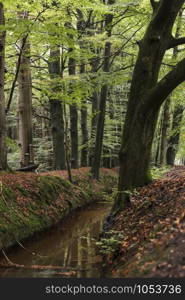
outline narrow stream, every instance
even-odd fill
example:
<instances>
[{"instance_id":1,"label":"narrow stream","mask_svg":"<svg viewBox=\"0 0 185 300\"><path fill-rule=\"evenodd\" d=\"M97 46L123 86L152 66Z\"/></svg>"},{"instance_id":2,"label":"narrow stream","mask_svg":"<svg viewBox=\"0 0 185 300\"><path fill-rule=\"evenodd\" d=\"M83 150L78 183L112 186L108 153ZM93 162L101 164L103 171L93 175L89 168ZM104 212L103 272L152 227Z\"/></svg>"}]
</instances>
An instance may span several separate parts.
<instances>
[{"instance_id":1,"label":"narrow stream","mask_svg":"<svg viewBox=\"0 0 185 300\"><path fill-rule=\"evenodd\" d=\"M28 266L33 265L60 266L62 270L50 269L43 270L25 269L17 269L13 268L7 269L0 269L0 277L66 277L60 272L70 272L70 277L86 278L95 277L93 278L105 277L103 264L101 256L98 253L97 248L95 243L102 229L104 219L108 214L111 207L111 203L97 203L89 206L82 210L73 213L59 224L58 226L52 229L47 232L37 240L24 243L25 250L19 246L13 249L8 255L9 259L15 263ZM36 255L30 254L35 251Z\"/></svg>"}]
</instances>

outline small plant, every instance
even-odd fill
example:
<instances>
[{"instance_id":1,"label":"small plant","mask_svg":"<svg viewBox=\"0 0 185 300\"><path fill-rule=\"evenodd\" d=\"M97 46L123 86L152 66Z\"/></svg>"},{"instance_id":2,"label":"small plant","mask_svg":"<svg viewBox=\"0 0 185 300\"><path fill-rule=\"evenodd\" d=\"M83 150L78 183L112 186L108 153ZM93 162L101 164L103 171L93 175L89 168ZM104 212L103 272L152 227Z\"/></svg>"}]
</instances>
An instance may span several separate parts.
<instances>
[{"instance_id":1,"label":"small plant","mask_svg":"<svg viewBox=\"0 0 185 300\"><path fill-rule=\"evenodd\" d=\"M155 179L159 179L166 173L170 170L170 168L165 166L163 167L158 168L160 167L152 167L150 171L151 173L152 178Z\"/></svg>"},{"instance_id":2,"label":"small plant","mask_svg":"<svg viewBox=\"0 0 185 300\"><path fill-rule=\"evenodd\" d=\"M123 236L119 231L115 231L113 230L106 233L106 237L100 239L96 244L98 246L100 254L109 254L113 253L120 248L119 247L119 246L121 243Z\"/></svg>"}]
</instances>

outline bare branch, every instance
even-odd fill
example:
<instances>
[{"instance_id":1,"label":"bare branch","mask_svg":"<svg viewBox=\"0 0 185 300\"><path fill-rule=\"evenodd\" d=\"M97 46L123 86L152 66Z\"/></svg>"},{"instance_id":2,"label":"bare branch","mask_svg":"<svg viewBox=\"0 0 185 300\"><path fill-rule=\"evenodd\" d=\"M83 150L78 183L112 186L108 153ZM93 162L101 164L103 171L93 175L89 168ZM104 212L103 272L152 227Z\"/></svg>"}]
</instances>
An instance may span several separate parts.
<instances>
[{"instance_id":1,"label":"bare branch","mask_svg":"<svg viewBox=\"0 0 185 300\"><path fill-rule=\"evenodd\" d=\"M137 34L137 32L141 30L142 27L141 27L137 29L127 40L121 47L121 48L117 50L119 51L117 51L113 54L113 58L111 62L110 61L110 65L112 65L117 55L119 55L124 48L129 42L130 41L131 41L133 37Z\"/></svg>"},{"instance_id":2,"label":"bare branch","mask_svg":"<svg viewBox=\"0 0 185 300\"><path fill-rule=\"evenodd\" d=\"M48 120L48 121L52 121L50 120L52 119L44 115L41 115L37 113L34 111L33 112L34 116L37 117Z\"/></svg>"},{"instance_id":3,"label":"bare branch","mask_svg":"<svg viewBox=\"0 0 185 300\"><path fill-rule=\"evenodd\" d=\"M121 71L132 68L136 65L134 64L130 65L129 65L115 70L110 72L111 74L117 72Z\"/></svg>"},{"instance_id":4,"label":"bare branch","mask_svg":"<svg viewBox=\"0 0 185 300\"><path fill-rule=\"evenodd\" d=\"M48 65L49 61L41 55L33 55L31 56L36 58L37 59L31 61L34 62L41 59L42 60L46 63L47 63Z\"/></svg>"}]
</instances>

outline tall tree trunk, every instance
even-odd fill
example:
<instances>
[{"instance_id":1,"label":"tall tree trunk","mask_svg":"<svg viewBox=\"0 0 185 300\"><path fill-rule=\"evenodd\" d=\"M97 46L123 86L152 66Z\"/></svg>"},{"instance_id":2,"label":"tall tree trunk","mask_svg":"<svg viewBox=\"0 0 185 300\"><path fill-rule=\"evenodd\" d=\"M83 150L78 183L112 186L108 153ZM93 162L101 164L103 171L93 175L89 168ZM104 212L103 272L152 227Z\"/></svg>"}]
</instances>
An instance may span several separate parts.
<instances>
[{"instance_id":1,"label":"tall tree trunk","mask_svg":"<svg viewBox=\"0 0 185 300\"><path fill-rule=\"evenodd\" d=\"M7 160L6 141L6 124L5 105L4 86L5 66L5 40L6 34L5 30L4 30L0 32L0 170L6 170L7 168ZM5 26L4 9L3 5L0 1L0 26Z\"/></svg>"},{"instance_id":2,"label":"tall tree trunk","mask_svg":"<svg viewBox=\"0 0 185 300\"><path fill-rule=\"evenodd\" d=\"M96 131L98 119L99 99L99 96L96 85L95 87L91 97L92 106L92 110L91 129L90 137L89 154L89 164L92 168L93 160L94 162L95 146ZM92 73L96 73L97 72L98 64L99 66L98 60L97 58L96 58L92 60Z\"/></svg>"},{"instance_id":3,"label":"tall tree trunk","mask_svg":"<svg viewBox=\"0 0 185 300\"><path fill-rule=\"evenodd\" d=\"M33 139L32 132L33 134L32 121L32 89L31 74L30 51L30 46L28 38L26 36L26 42L23 37L22 41L22 45L24 45L22 53L20 68L19 75L18 74L19 92L18 110L19 124L19 143L21 151L21 157L20 161L21 167L26 167L34 163L33 144Z\"/></svg>"},{"instance_id":4,"label":"tall tree trunk","mask_svg":"<svg viewBox=\"0 0 185 300\"><path fill-rule=\"evenodd\" d=\"M167 136L167 132L170 125L170 107L171 97L168 97L168 98L165 103L164 107L164 111L162 127L161 138L160 160L160 164L163 165L166 163L166 158L168 145ZM183 9L181 9L178 16L178 19L176 31L175 38L178 39L180 35L181 25L182 27L182 21ZM172 58L175 59L177 58L178 54L178 47L174 47L173 52ZM168 154L168 158L173 157L175 153L173 154L171 153L170 155L170 152L173 147L171 149L171 145L170 144ZM179 136L180 134L180 127L179 129ZM174 164L175 156L173 161ZM180 114L181 112L181 107L180 109ZM177 140L178 140L179 143L179 137ZM181 122L181 118L180 116L180 120ZM178 107L177 110L178 112ZM176 109L174 112L175 113Z\"/></svg>"},{"instance_id":5,"label":"tall tree trunk","mask_svg":"<svg viewBox=\"0 0 185 300\"><path fill-rule=\"evenodd\" d=\"M82 101L81 112L81 125L82 141L81 160L81 166L83 167L87 167L88 163L88 134L87 115L88 115L87 110L87 103L86 99L83 99ZM77 24L77 28L79 36L79 42L80 48L82 51L83 52L84 51L86 47L82 37L85 37L87 33L85 29L86 29L87 25L84 19L84 16L82 11L78 8L77 9L78 19ZM82 77L85 72L85 62L82 55L80 70L80 75L81 73ZM89 16L90 17L91 16L91 12ZM90 18L89 20L90 23Z\"/></svg>"},{"instance_id":6,"label":"tall tree trunk","mask_svg":"<svg viewBox=\"0 0 185 300\"><path fill-rule=\"evenodd\" d=\"M108 92L108 85L104 83L101 89L100 100L98 119L96 134L96 139L94 153L94 159L91 171L92 173L93 178L98 179L99 179L99 172L101 160L102 149L103 143L104 127L106 108L106 104ZM111 46L111 42L107 41L105 44L103 72L108 73L110 70L110 62ZM112 37L111 36L112 27L113 15L111 14L107 14L105 20L105 29L107 33L108 38ZM111 5L115 3L115 0L109 0L107 4Z\"/></svg>"},{"instance_id":7,"label":"tall tree trunk","mask_svg":"<svg viewBox=\"0 0 185 300\"><path fill-rule=\"evenodd\" d=\"M178 150L179 141L180 135L180 124L183 117L183 113L184 109L182 105L177 104L175 108L173 113L172 126L172 134L168 140L167 143L166 160L168 165L174 165L175 161L175 157ZM182 24L182 18L184 9L181 9L179 13L179 17L178 19L176 33L175 37L178 38L179 38ZM175 60L178 56L178 47L175 47L173 53L173 57Z\"/></svg>"},{"instance_id":8,"label":"tall tree trunk","mask_svg":"<svg viewBox=\"0 0 185 300\"><path fill-rule=\"evenodd\" d=\"M64 140L65 142L64 129L64 128L63 105L61 100L57 98L57 94L60 90L59 86L60 74L60 47L56 45L55 49L51 49L50 52L49 73L52 80L52 86L53 96L54 97L50 98L50 105L51 127L52 139L53 143L54 163L54 169L58 170L62 170L66 169L65 149Z\"/></svg>"},{"instance_id":9,"label":"tall tree trunk","mask_svg":"<svg viewBox=\"0 0 185 300\"><path fill-rule=\"evenodd\" d=\"M172 37L172 29L178 13L185 1L181 0L177 1L173 0L162 0L158 2L151 1L154 11L152 19L147 29L144 37L140 43L140 48L132 79L127 112L122 138L122 143L120 153L120 166L118 192L113 209L114 213L130 205L130 198L127 191L133 188L147 184L151 180L148 174L152 143L154 134L159 111L162 104L175 87L183 81L185 76L183 70L185 63L185 59L178 63L177 67L168 73L163 79L158 82L158 78L160 69L164 55L167 49L172 48L182 41L178 41Z\"/></svg>"},{"instance_id":10,"label":"tall tree trunk","mask_svg":"<svg viewBox=\"0 0 185 300\"><path fill-rule=\"evenodd\" d=\"M111 168L112 164L113 155L113 147L114 141L111 141L111 137L113 133L112 127L110 132L109 131L110 129L110 127L106 128L106 125L105 127L105 137L106 139L104 144L103 142L103 153L102 166L106 168ZM107 112L109 116L109 119L112 120L114 119L115 112L114 107L115 109L115 104L113 100L113 98L111 94L110 89L108 94L109 94L107 98L107 103L108 105ZM107 135L108 131L110 133ZM109 134L110 134L110 138L109 135Z\"/></svg>"},{"instance_id":11,"label":"tall tree trunk","mask_svg":"<svg viewBox=\"0 0 185 300\"><path fill-rule=\"evenodd\" d=\"M68 119L67 117L66 106L64 102L64 114L65 130L65 147L66 161L68 176L69 181L72 183L72 178L71 167L71 163L70 154L71 156L70 147L70 138L68 136Z\"/></svg>"},{"instance_id":12,"label":"tall tree trunk","mask_svg":"<svg viewBox=\"0 0 185 300\"><path fill-rule=\"evenodd\" d=\"M164 108L163 111L162 127L161 130L161 137L160 154L160 165L164 165L166 164L166 160L167 144L167 134L170 123L170 96L165 102Z\"/></svg>"},{"instance_id":13,"label":"tall tree trunk","mask_svg":"<svg viewBox=\"0 0 185 300\"><path fill-rule=\"evenodd\" d=\"M86 108L85 106L81 108L81 122L82 138L82 147L83 147L81 151L81 166L83 167L87 167L88 165L88 136L87 119L87 106Z\"/></svg>"},{"instance_id":14,"label":"tall tree trunk","mask_svg":"<svg viewBox=\"0 0 185 300\"><path fill-rule=\"evenodd\" d=\"M82 138L82 142L81 159L81 166L83 167L87 167L88 165L88 133L87 116L88 115L87 108L87 104L85 99L84 98L82 102L81 115L81 124ZM80 73L83 74L85 73L85 66L83 63L80 68Z\"/></svg>"},{"instance_id":15,"label":"tall tree trunk","mask_svg":"<svg viewBox=\"0 0 185 300\"><path fill-rule=\"evenodd\" d=\"M70 105L70 125L71 143L71 166L74 170L75 169L79 167L78 158L78 114L77 105L74 103ZM70 57L69 60L68 65L69 71L69 75L72 76L76 74L76 62L74 58ZM70 93L72 92L73 86L71 82L70 87ZM73 50L74 49L69 49L70 54Z\"/></svg>"},{"instance_id":16,"label":"tall tree trunk","mask_svg":"<svg viewBox=\"0 0 185 300\"><path fill-rule=\"evenodd\" d=\"M172 134L169 139L168 143L168 147L166 157L167 161L167 165L171 165L173 166L175 162L175 158L178 150L180 134L180 125L182 120L184 109L185 108L181 105L177 105L175 108L173 115L172 132Z\"/></svg>"}]
</instances>

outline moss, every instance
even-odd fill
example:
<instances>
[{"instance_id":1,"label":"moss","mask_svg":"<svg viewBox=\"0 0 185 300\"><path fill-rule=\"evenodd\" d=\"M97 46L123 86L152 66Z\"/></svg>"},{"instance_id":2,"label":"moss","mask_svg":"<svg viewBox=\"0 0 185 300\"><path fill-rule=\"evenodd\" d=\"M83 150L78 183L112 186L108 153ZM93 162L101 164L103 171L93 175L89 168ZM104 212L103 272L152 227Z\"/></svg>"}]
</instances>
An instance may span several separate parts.
<instances>
[{"instance_id":1,"label":"moss","mask_svg":"<svg viewBox=\"0 0 185 300\"><path fill-rule=\"evenodd\" d=\"M152 182L153 181L153 177L151 171L152 170L149 170L146 175L145 178L145 184L148 184Z\"/></svg>"},{"instance_id":2,"label":"moss","mask_svg":"<svg viewBox=\"0 0 185 300\"><path fill-rule=\"evenodd\" d=\"M82 176L76 177L76 183L72 184L63 178L55 176L42 176L36 175L26 177L26 181L24 185L24 177L25 175L19 174L14 183L9 186L3 185L3 191L0 195L0 250L3 246L5 248L16 243L16 240L22 240L33 235L34 233L42 231L50 227L58 222L71 211L86 205L91 202L103 199L108 185L109 185L109 189L113 188L113 184L114 180L108 179L104 176L101 183L92 181L86 176ZM25 187L27 182L29 182L29 191ZM23 176L20 181L18 176ZM23 185L19 184L23 181ZM107 186L104 186L105 181Z\"/></svg>"},{"instance_id":3,"label":"moss","mask_svg":"<svg viewBox=\"0 0 185 300\"><path fill-rule=\"evenodd\" d=\"M12 201L16 199L16 195L14 191L9 187L7 187L3 185L3 188L2 193L0 197L2 198L3 196L4 200L8 201Z\"/></svg>"},{"instance_id":4,"label":"moss","mask_svg":"<svg viewBox=\"0 0 185 300\"><path fill-rule=\"evenodd\" d=\"M44 177L39 177L39 186L38 184L39 189L39 193L42 199L42 200L47 199L51 200L52 196L56 196L59 192L60 191L60 187L57 182L56 178L54 178L47 176L42 176Z\"/></svg>"},{"instance_id":5,"label":"moss","mask_svg":"<svg viewBox=\"0 0 185 300\"><path fill-rule=\"evenodd\" d=\"M38 179L39 185L38 183L40 199L43 201L46 201L47 203L51 203L53 200L57 198L60 193L64 192L68 194L72 195L71 188L72 190L72 184L69 182L68 181L56 176L39 176Z\"/></svg>"},{"instance_id":6,"label":"moss","mask_svg":"<svg viewBox=\"0 0 185 300\"><path fill-rule=\"evenodd\" d=\"M16 185L16 189L23 195L27 197L31 196L30 195L30 192L24 188L24 187L20 185Z\"/></svg>"}]
</instances>

